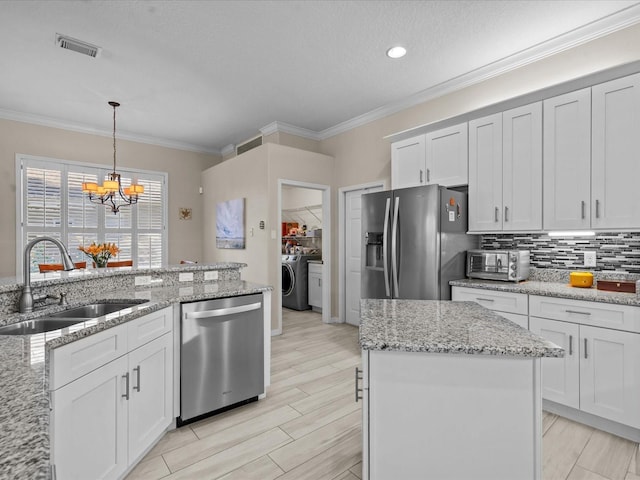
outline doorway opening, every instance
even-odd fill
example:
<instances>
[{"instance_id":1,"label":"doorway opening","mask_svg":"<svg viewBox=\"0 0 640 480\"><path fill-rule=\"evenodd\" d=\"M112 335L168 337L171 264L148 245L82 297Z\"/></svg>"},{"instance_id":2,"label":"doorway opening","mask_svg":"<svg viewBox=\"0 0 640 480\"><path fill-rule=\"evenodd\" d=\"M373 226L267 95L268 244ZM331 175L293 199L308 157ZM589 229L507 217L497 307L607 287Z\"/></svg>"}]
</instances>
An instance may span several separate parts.
<instances>
[{"instance_id":1,"label":"doorway opening","mask_svg":"<svg viewBox=\"0 0 640 480\"><path fill-rule=\"evenodd\" d=\"M282 334L283 308L300 311L315 311L324 323L331 323L331 251L330 247L331 233L330 186L289 180L281 179L278 182L278 208L279 242L278 260L282 265L282 272L274 295L279 305L278 312L278 327L272 334Z\"/></svg>"}]
</instances>

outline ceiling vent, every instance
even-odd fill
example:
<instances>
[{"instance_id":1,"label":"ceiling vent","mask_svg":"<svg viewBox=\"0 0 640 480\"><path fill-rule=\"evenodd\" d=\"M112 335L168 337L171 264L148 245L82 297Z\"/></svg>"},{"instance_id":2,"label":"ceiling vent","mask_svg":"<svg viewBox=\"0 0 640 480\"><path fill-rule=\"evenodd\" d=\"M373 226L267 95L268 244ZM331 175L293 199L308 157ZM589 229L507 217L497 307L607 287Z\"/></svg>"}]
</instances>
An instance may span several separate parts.
<instances>
[{"instance_id":1,"label":"ceiling vent","mask_svg":"<svg viewBox=\"0 0 640 480\"><path fill-rule=\"evenodd\" d=\"M101 51L101 48L83 41L59 34L56 34L56 45L64 49L70 50L86 55L93 57L97 57Z\"/></svg>"},{"instance_id":2,"label":"ceiling vent","mask_svg":"<svg viewBox=\"0 0 640 480\"><path fill-rule=\"evenodd\" d=\"M257 147L263 145L263 137L260 135L244 143L237 146L236 149L236 155L239 155Z\"/></svg>"}]
</instances>

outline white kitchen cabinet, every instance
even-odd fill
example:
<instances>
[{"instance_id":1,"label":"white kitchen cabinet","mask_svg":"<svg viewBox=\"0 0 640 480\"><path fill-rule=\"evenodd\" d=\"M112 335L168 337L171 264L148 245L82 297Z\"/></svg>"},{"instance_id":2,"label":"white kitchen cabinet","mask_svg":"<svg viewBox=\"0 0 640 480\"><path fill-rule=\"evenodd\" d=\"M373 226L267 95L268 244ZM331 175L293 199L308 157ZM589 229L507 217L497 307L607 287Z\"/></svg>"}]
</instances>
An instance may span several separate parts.
<instances>
[{"instance_id":1,"label":"white kitchen cabinet","mask_svg":"<svg viewBox=\"0 0 640 480\"><path fill-rule=\"evenodd\" d=\"M541 230L542 226L542 102L538 102L503 112L503 183L502 187L503 195L503 231Z\"/></svg>"},{"instance_id":2,"label":"white kitchen cabinet","mask_svg":"<svg viewBox=\"0 0 640 480\"><path fill-rule=\"evenodd\" d=\"M469 231L502 231L502 180L503 176L502 161L502 114L498 113L469 122Z\"/></svg>"},{"instance_id":3,"label":"white kitchen cabinet","mask_svg":"<svg viewBox=\"0 0 640 480\"><path fill-rule=\"evenodd\" d=\"M580 325L580 409L586 412L640 429L640 334Z\"/></svg>"},{"instance_id":4,"label":"white kitchen cabinet","mask_svg":"<svg viewBox=\"0 0 640 480\"><path fill-rule=\"evenodd\" d=\"M542 226L542 105L540 101L532 104L517 108L469 122L469 232L519 231L541 230Z\"/></svg>"},{"instance_id":5,"label":"white kitchen cabinet","mask_svg":"<svg viewBox=\"0 0 640 480\"><path fill-rule=\"evenodd\" d=\"M529 317L529 324L530 330L535 333L561 347L565 350L565 358L543 358L542 363L542 394L544 398L576 409L580 409L579 354L579 325L536 317Z\"/></svg>"},{"instance_id":6,"label":"white kitchen cabinet","mask_svg":"<svg viewBox=\"0 0 640 480\"><path fill-rule=\"evenodd\" d=\"M640 146L640 73L597 85L592 87L592 174L591 178L592 216L592 227L597 229L626 228L640 228L640 190L637 185L637 180L640 176L640 163L637 158Z\"/></svg>"},{"instance_id":7,"label":"white kitchen cabinet","mask_svg":"<svg viewBox=\"0 0 640 480\"><path fill-rule=\"evenodd\" d=\"M449 187L468 184L468 137L467 122L463 123L393 143L391 147L392 156L391 165L391 177L392 189L405 188L430 184L437 184Z\"/></svg>"},{"instance_id":8,"label":"white kitchen cabinet","mask_svg":"<svg viewBox=\"0 0 640 480\"><path fill-rule=\"evenodd\" d=\"M317 311L321 311L322 307L322 264L308 263L308 301L310 306Z\"/></svg>"},{"instance_id":9,"label":"white kitchen cabinet","mask_svg":"<svg viewBox=\"0 0 640 480\"><path fill-rule=\"evenodd\" d=\"M396 189L417 186L424 184L426 165L425 166L426 152L425 135L424 134L406 140L395 142L391 145L391 179L392 189Z\"/></svg>"},{"instance_id":10,"label":"white kitchen cabinet","mask_svg":"<svg viewBox=\"0 0 640 480\"><path fill-rule=\"evenodd\" d=\"M528 322L528 295L526 294L496 291L483 289L454 286L452 288L452 301L473 301L495 312L526 329L529 327Z\"/></svg>"},{"instance_id":11,"label":"white kitchen cabinet","mask_svg":"<svg viewBox=\"0 0 640 480\"><path fill-rule=\"evenodd\" d=\"M426 148L426 157L425 184L436 184L448 187L464 185L468 185L468 126L466 122L454 126L427 133L425 138Z\"/></svg>"},{"instance_id":12,"label":"white kitchen cabinet","mask_svg":"<svg viewBox=\"0 0 640 480\"><path fill-rule=\"evenodd\" d=\"M120 478L164 432L173 420L173 361L172 308L170 307L77 341L53 351L53 378L66 378L59 370L68 364L55 359L82 357L84 351L95 351L96 337L109 333L107 338L116 339L130 347L120 356L92 369L89 373L80 373L64 386L58 381L58 387L51 392L52 403L51 426L52 448L52 463L55 467L58 478L71 479L104 478ZM154 329L154 325L164 325L167 327ZM154 335L146 335L151 331L155 331ZM97 345L106 343L100 340Z\"/></svg>"},{"instance_id":13,"label":"white kitchen cabinet","mask_svg":"<svg viewBox=\"0 0 640 480\"><path fill-rule=\"evenodd\" d=\"M591 229L591 88L581 90L544 100L544 141L543 170L544 174L543 193L544 230Z\"/></svg>"},{"instance_id":14,"label":"white kitchen cabinet","mask_svg":"<svg viewBox=\"0 0 640 480\"><path fill-rule=\"evenodd\" d=\"M126 356L115 360L53 392L52 397L51 452L57 478L74 480L119 478L127 469L127 418L126 401L122 396L124 392L124 383L123 374L127 371L128 365Z\"/></svg>"},{"instance_id":15,"label":"white kitchen cabinet","mask_svg":"<svg viewBox=\"0 0 640 480\"><path fill-rule=\"evenodd\" d=\"M541 479L541 412L539 358L475 355L435 354L419 352L379 351L363 351L363 480L374 480L433 478L442 479L501 479ZM460 435L461 424L470 435ZM500 462L495 462L495 452L500 452Z\"/></svg>"},{"instance_id":16,"label":"white kitchen cabinet","mask_svg":"<svg viewBox=\"0 0 640 480\"><path fill-rule=\"evenodd\" d=\"M554 358L543 361L543 398L634 428L640 428L640 337L638 331L638 307L534 296L530 296L530 324L533 331L564 348L567 354L564 359L558 359L558 363L553 363ZM602 328L607 326L615 328Z\"/></svg>"}]
</instances>

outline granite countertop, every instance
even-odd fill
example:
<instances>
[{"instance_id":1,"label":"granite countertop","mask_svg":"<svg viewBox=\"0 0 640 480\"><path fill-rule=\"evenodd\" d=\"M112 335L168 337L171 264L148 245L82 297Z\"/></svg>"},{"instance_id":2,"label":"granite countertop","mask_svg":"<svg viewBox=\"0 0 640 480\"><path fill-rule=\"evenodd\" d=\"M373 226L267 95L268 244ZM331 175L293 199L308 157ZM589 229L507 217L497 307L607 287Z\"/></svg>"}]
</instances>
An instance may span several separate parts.
<instances>
[{"instance_id":1,"label":"granite countertop","mask_svg":"<svg viewBox=\"0 0 640 480\"><path fill-rule=\"evenodd\" d=\"M474 302L457 302L447 301L363 299L361 305L360 346L366 350L392 350L396 351L465 354L481 354L532 357L564 357L563 349Z\"/></svg>"},{"instance_id":2,"label":"granite countertop","mask_svg":"<svg viewBox=\"0 0 640 480\"><path fill-rule=\"evenodd\" d=\"M48 360L50 350L174 304L202 300L270 291L271 287L254 284L240 280L205 283L194 283L187 286L172 286L151 288L147 290L116 290L92 297L91 302L104 300L111 301L135 299L149 301L117 314L110 314L67 329L32 335L0 335L0 408L0 479L51 479L49 432ZM2 316L3 323L12 323L72 307L54 307L29 314L11 314Z\"/></svg>"},{"instance_id":3,"label":"granite countertop","mask_svg":"<svg viewBox=\"0 0 640 480\"><path fill-rule=\"evenodd\" d=\"M452 286L456 286L534 295L546 296L570 299L616 304L636 306L640 306L640 300L636 294L632 293L615 292L598 290L594 287L588 288L573 287L567 283L538 281L534 280L523 281L519 283L474 279L462 279L448 282Z\"/></svg>"}]
</instances>

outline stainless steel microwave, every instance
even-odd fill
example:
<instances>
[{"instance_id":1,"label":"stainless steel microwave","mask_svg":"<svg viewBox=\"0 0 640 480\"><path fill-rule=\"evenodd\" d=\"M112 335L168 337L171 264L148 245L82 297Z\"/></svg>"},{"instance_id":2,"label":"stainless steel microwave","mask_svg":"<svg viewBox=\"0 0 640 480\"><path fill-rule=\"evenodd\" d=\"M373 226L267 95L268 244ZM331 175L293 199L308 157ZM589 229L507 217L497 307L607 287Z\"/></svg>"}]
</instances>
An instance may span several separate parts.
<instances>
[{"instance_id":1,"label":"stainless steel microwave","mask_svg":"<svg viewBox=\"0 0 640 480\"><path fill-rule=\"evenodd\" d=\"M527 279L529 275L530 265L530 251L524 250L467 250L466 274L468 278L475 278L504 281L520 282Z\"/></svg>"}]
</instances>

